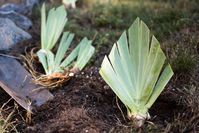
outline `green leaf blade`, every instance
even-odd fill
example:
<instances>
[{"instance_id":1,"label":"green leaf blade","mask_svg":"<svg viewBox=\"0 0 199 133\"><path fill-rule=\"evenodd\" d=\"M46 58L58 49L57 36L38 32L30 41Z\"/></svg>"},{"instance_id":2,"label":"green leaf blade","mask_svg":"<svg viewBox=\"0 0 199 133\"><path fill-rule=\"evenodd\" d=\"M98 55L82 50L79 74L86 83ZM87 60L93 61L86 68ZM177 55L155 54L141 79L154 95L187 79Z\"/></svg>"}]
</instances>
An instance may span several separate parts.
<instances>
[{"instance_id":1,"label":"green leaf blade","mask_svg":"<svg viewBox=\"0 0 199 133\"><path fill-rule=\"evenodd\" d=\"M85 42L86 43L81 43L80 48L78 55L78 57L76 63L74 67L79 68L77 69L82 70L87 63L90 59L94 53L94 47L90 44L92 44L92 41L89 41L86 37Z\"/></svg>"},{"instance_id":2,"label":"green leaf blade","mask_svg":"<svg viewBox=\"0 0 199 133\"><path fill-rule=\"evenodd\" d=\"M67 14L65 10L64 6L61 6L55 9L55 8L50 9L49 13L48 14L47 19L46 21L45 4L43 4L41 13L42 19L41 24L42 22L41 31L41 37L42 49L49 50L50 50L54 47L60 36L67 21Z\"/></svg>"},{"instance_id":3,"label":"green leaf blade","mask_svg":"<svg viewBox=\"0 0 199 133\"><path fill-rule=\"evenodd\" d=\"M134 65L133 66L131 58L130 56L128 42L126 32L123 32L123 33L119 39L117 43L117 45L119 53L121 60L121 62L123 66L124 72L130 85L132 86L130 87L135 87L136 83L133 81L135 81L134 72L130 70L133 70L131 69L135 70L133 69ZM136 92L136 88L134 88L135 90Z\"/></svg>"},{"instance_id":4,"label":"green leaf blade","mask_svg":"<svg viewBox=\"0 0 199 133\"><path fill-rule=\"evenodd\" d=\"M47 61L48 65L48 71L47 75L49 75L53 73L54 71L55 66L54 63L54 55L51 51L47 51L46 54Z\"/></svg>"},{"instance_id":5,"label":"green leaf blade","mask_svg":"<svg viewBox=\"0 0 199 133\"><path fill-rule=\"evenodd\" d=\"M146 107L150 108L156 100L160 94L163 90L166 85L169 81L173 75L174 74L172 70L170 65L168 64L162 73L156 85L150 98L146 105Z\"/></svg>"},{"instance_id":6,"label":"green leaf blade","mask_svg":"<svg viewBox=\"0 0 199 133\"><path fill-rule=\"evenodd\" d=\"M45 71L45 73L48 73L48 64L47 63L46 52L42 49L37 52L37 57L38 55L39 60L41 63Z\"/></svg>"},{"instance_id":7,"label":"green leaf blade","mask_svg":"<svg viewBox=\"0 0 199 133\"><path fill-rule=\"evenodd\" d=\"M45 39L46 37L46 13L45 4L42 5L41 14L41 44L42 46L41 47L42 49L46 47L45 45L46 45Z\"/></svg>"},{"instance_id":8,"label":"green leaf blade","mask_svg":"<svg viewBox=\"0 0 199 133\"><path fill-rule=\"evenodd\" d=\"M70 45L74 37L74 34L69 34L69 32L66 32L64 33L62 38L58 49L57 52L55 59L55 66L58 67L59 66L61 62L64 57L65 54L68 49L68 48Z\"/></svg>"},{"instance_id":9,"label":"green leaf blade","mask_svg":"<svg viewBox=\"0 0 199 133\"><path fill-rule=\"evenodd\" d=\"M100 74L106 82L112 89L124 104L130 108L132 110L137 110L133 108L136 106L134 105L134 101L131 96L127 95L123 89L123 87L121 83L118 79L116 74L113 69L107 57L105 55L105 57L102 63L101 68L99 74L100 72Z\"/></svg>"}]
</instances>

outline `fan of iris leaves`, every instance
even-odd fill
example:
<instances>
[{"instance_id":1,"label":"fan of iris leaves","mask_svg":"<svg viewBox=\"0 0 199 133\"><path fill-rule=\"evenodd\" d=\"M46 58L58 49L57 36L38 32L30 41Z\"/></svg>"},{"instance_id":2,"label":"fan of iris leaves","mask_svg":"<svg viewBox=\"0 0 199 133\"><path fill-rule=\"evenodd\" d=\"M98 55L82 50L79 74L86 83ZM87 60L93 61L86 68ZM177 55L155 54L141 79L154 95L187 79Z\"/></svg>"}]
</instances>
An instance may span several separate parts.
<instances>
[{"instance_id":1,"label":"fan of iris leaves","mask_svg":"<svg viewBox=\"0 0 199 133\"><path fill-rule=\"evenodd\" d=\"M166 85L169 81L173 74L171 67L168 63L165 63L166 58L163 52L160 47L160 43L158 41L155 37L150 35L150 31L144 22L137 18L129 29L123 33L117 42L113 46L109 56L105 56L101 66L100 73L102 77L115 93L124 104L126 106L129 118L133 119L137 119L144 120L150 117L148 110L153 104L163 90Z\"/></svg>"},{"instance_id":2,"label":"fan of iris leaves","mask_svg":"<svg viewBox=\"0 0 199 133\"><path fill-rule=\"evenodd\" d=\"M87 38L82 39L82 40L77 46L67 57L65 56L68 49L75 35L68 32L64 32L60 41L58 49L55 54L51 51L55 46L63 31L65 25L67 21L67 14L63 5L57 8L53 8L50 10L46 20L46 13L45 4L43 4L41 12L42 19L41 20L41 48L37 53L40 62L41 62L46 74L46 75L50 75L54 73L63 73L67 70L71 69L71 68L75 69L82 70L89 60L93 54L94 52L94 47L90 44L92 44L92 41L87 39Z\"/></svg>"}]
</instances>

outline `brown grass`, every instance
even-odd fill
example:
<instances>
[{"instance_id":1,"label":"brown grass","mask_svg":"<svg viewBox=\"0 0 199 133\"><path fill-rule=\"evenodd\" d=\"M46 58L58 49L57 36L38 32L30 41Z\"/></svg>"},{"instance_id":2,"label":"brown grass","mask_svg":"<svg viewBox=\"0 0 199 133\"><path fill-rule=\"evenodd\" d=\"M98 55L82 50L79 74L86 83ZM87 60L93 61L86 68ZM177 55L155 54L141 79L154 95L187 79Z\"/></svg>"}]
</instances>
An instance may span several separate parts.
<instances>
[{"instance_id":1,"label":"brown grass","mask_svg":"<svg viewBox=\"0 0 199 133\"><path fill-rule=\"evenodd\" d=\"M6 104L12 99L8 100L9 101L5 103L0 109L0 133L7 133L12 131L17 133L17 131L15 127L15 121L12 121L13 114L15 113L16 106L14 109L13 108L11 112L9 111L10 109L11 108L6 108ZM5 114L8 112L9 112L8 115Z\"/></svg>"}]
</instances>

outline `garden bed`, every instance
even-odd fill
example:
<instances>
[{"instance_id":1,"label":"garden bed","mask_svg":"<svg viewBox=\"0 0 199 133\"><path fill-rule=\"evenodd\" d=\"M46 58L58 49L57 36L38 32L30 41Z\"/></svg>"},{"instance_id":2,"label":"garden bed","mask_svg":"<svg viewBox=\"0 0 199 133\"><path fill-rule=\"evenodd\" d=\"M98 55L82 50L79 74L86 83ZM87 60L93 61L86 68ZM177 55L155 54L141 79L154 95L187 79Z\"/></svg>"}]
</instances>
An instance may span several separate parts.
<instances>
[{"instance_id":1,"label":"garden bed","mask_svg":"<svg viewBox=\"0 0 199 133\"><path fill-rule=\"evenodd\" d=\"M145 2L144 8L148 7L145 11L138 10L141 6L136 6L131 9L129 6L125 5L109 7L105 6L100 6L88 9L82 5L79 9L69 11L69 22L67 23L66 30L70 30L77 35L76 43L82 36L86 36L94 40L94 45L97 51L91 61L84 70L68 81L61 86L56 88L51 91L55 98L35 110L30 123L26 123L26 111L20 107L16 109L11 121L15 121L16 128L19 132L36 133L53 133L57 132L66 133L73 133L86 132L90 133L113 132L127 133L134 132L154 133L165 132L199 132L199 121L198 117L199 107L199 102L198 98L199 92L198 84L199 72L198 57L199 39L197 38L199 34L199 30L197 22L199 14L196 8L192 7L191 2L187 7L183 7L179 1L176 5L176 9L168 8L169 2L163 3L168 5L163 8L162 4L151 0L153 4L149 6ZM143 18L158 38L162 44L162 47L173 67L175 74L163 92L149 111L152 118L140 129L135 129L127 118L125 106L120 102L107 84L103 80L99 74L99 69L104 56L108 54L113 44L118 38L124 29L130 26L136 16ZM11 55L18 56L21 54L25 55L24 51L27 46L28 50L40 44L40 23L38 9L36 8L31 16L33 21L33 28L29 30L33 38L31 41L23 42L10 52ZM5 117L14 109L14 101L12 100L6 105L10 108L3 113ZM6 93L1 91L1 106L8 101L10 97ZM128 13L132 14L123 19L123 15ZM186 22L182 21L184 17L190 19ZM158 8L158 13L152 9L154 7ZM38 65L38 69L43 71ZM19 60L23 64L23 60ZM150 14L145 13L150 12Z\"/></svg>"}]
</instances>

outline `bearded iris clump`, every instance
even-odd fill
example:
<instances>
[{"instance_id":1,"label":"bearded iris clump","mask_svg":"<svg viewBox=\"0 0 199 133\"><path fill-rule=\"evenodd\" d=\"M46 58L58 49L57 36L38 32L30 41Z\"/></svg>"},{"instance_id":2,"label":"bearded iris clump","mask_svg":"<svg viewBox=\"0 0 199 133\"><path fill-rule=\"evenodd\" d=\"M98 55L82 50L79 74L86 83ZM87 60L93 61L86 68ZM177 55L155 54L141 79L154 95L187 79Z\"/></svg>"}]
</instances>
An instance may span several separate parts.
<instances>
[{"instance_id":1,"label":"bearded iris clump","mask_svg":"<svg viewBox=\"0 0 199 133\"><path fill-rule=\"evenodd\" d=\"M115 93L124 104L127 109L129 119L135 120L137 126L141 126L145 119L149 119L150 117L148 110L153 104L163 90L166 85L169 81L173 74L171 67L168 63L165 63L166 57L162 50L158 41L154 35L150 36L150 32L146 24L138 18L137 18L129 29L123 33L117 42L113 46L109 56L105 56L101 66L100 73L102 77Z\"/></svg>"},{"instance_id":2,"label":"bearded iris clump","mask_svg":"<svg viewBox=\"0 0 199 133\"><path fill-rule=\"evenodd\" d=\"M87 39L87 38L82 39L82 40L71 53L66 56L66 53L74 37L74 34L67 32L63 32L63 30L67 21L67 13L64 6L61 6L57 8L52 8L49 12L47 18L46 16L45 3L42 7L41 14L41 48L37 53L39 60L41 63L45 71L46 75L51 75L55 73L65 73L63 72L68 71L71 69L82 70L89 60L93 54L94 52L94 47L90 44L92 44L92 41ZM59 39L61 35L62 35L58 48L55 54L52 51Z\"/></svg>"}]
</instances>

